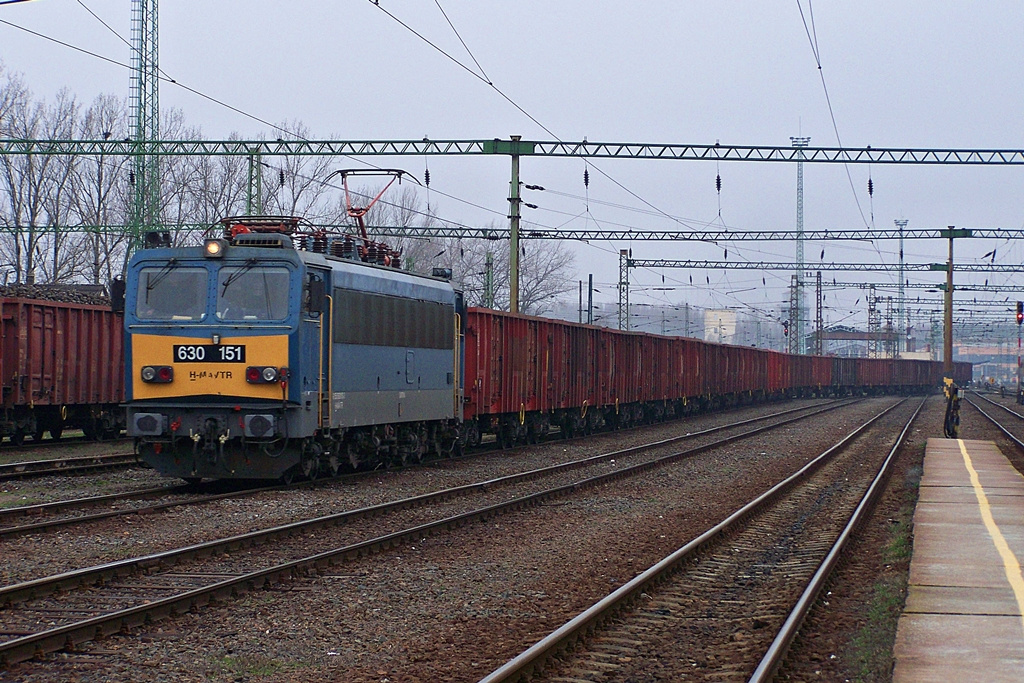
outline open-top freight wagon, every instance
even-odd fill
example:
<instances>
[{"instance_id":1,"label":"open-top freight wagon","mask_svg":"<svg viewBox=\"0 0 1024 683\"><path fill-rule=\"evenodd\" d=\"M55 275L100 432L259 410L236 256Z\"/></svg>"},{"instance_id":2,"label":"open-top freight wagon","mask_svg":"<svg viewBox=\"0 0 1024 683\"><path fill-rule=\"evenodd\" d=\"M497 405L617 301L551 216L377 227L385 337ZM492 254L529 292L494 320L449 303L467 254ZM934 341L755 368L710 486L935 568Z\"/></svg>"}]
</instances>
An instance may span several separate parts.
<instances>
[{"instance_id":1,"label":"open-top freight wagon","mask_svg":"<svg viewBox=\"0 0 1024 683\"><path fill-rule=\"evenodd\" d=\"M22 286L0 290L0 398L1 405L0 434L20 445L28 435L39 441L47 431L54 438L59 438L65 429L82 429L88 437L101 438L118 434L124 427L124 378L123 349L124 337L123 316L112 311L109 301L72 288L34 287Z\"/></svg>"},{"instance_id":2,"label":"open-top freight wagon","mask_svg":"<svg viewBox=\"0 0 1024 683\"><path fill-rule=\"evenodd\" d=\"M477 308L468 309L465 338L465 388L464 419L471 444L484 432L493 432L503 444L533 440L555 425L568 435L602 426L624 426L721 406L783 397L923 392L938 389L942 383L942 362L915 360L796 356L768 350L712 343L696 339L617 330ZM966 385L971 379L970 363L955 363L954 372L956 383Z\"/></svg>"}]
</instances>

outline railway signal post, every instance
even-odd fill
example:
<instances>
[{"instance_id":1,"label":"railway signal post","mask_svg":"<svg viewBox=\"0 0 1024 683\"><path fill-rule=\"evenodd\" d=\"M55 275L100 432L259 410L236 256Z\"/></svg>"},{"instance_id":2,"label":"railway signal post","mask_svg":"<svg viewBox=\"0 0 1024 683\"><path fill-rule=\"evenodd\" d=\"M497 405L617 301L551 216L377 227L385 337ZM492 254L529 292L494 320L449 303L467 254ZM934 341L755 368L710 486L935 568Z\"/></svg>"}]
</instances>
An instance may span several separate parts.
<instances>
[{"instance_id":1,"label":"railway signal post","mask_svg":"<svg viewBox=\"0 0 1024 683\"><path fill-rule=\"evenodd\" d=\"M1024 404L1024 393L1021 386L1021 326L1024 321L1024 301L1016 301L1016 318L1018 333L1018 347L1017 370L1017 383L1016 402L1019 404Z\"/></svg>"}]
</instances>

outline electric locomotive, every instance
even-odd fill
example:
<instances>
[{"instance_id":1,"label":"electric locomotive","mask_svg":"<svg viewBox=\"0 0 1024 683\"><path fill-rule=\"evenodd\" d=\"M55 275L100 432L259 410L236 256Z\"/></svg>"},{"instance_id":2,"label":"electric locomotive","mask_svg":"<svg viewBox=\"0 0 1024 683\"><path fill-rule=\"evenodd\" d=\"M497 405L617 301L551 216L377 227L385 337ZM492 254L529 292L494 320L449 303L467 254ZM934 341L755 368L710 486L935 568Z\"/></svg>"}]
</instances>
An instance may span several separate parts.
<instances>
[{"instance_id":1,"label":"electric locomotive","mask_svg":"<svg viewBox=\"0 0 1024 683\"><path fill-rule=\"evenodd\" d=\"M194 247L172 247L167 233L147 235L147 248L135 252L126 274L125 297L127 423L142 458L162 474L196 481L205 478L283 478L337 473L341 467L372 467L420 460L428 451L445 456L460 447L462 402L461 361L463 308L461 296L445 278L422 276L395 269L401 255L365 239L305 231L299 218L241 217L222 220L223 234Z\"/></svg>"}]
</instances>

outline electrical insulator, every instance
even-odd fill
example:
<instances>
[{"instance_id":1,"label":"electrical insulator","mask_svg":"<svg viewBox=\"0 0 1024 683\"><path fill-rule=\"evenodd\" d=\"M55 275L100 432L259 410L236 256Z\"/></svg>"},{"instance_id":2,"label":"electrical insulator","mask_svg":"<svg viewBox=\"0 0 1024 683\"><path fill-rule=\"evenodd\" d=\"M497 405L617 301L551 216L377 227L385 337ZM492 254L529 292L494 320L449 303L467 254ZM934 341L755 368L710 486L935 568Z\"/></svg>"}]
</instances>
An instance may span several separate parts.
<instances>
[{"instance_id":1,"label":"electrical insulator","mask_svg":"<svg viewBox=\"0 0 1024 683\"><path fill-rule=\"evenodd\" d=\"M721 177L720 174L716 176L716 189L719 194L720 194L722 185Z\"/></svg>"},{"instance_id":2,"label":"electrical insulator","mask_svg":"<svg viewBox=\"0 0 1024 683\"><path fill-rule=\"evenodd\" d=\"M279 170L279 185L280 187L284 187L285 183L285 174L283 170Z\"/></svg>"},{"instance_id":3,"label":"electrical insulator","mask_svg":"<svg viewBox=\"0 0 1024 683\"><path fill-rule=\"evenodd\" d=\"M584 177L584 184L586 188L589 188L589 171L586 167L584 173L583 179Z\"/></svg>"},{"instance_id":4,"label":"electrical insulator","mask_svg":"<svg viewBox=\"0 0 1024 683\"><path fill-rule=\"evenodd\" d=\"M129 184L134 186L135 184L135 174L132 170L129 173Z\"/></svg>"},{"instance_id":5,"label":"electrical insulator","mask_svg":"<svg viewBox=\"0 0 1024 683\"><path fill-rule=\"evenodd\" d=\"M868 184L868 190L869 196L873 196L873 180L869 177Z\"/></svg>"},{"instance_id":6,"label":"electrical insulator","mask_svg":"<svg viewBox=\"0 0 1024 683\"><path fill-rule=\"evenodd\" d=\"M430 181L430 174L429 169L425 169L424 173L424 177L425 185L429 187Z\"/></svg>"}]
</instances>

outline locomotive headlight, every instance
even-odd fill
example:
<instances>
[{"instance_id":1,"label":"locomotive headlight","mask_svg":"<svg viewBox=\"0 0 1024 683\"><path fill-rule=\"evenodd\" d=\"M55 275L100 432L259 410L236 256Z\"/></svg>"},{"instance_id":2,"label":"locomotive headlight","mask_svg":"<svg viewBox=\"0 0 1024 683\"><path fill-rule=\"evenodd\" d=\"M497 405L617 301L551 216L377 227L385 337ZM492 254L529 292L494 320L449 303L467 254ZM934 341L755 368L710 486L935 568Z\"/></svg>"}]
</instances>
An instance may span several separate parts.
<instances>
[{"instance_id":1,"label":"locomotive headlight","mask_svg":"<svg viewBox=\"0 0 1024 683\"><path fill-rule=\"evenodd\" d=\"M204 256L208 258L222 258L224 254L227 244L225 240L221 239L207 239L204 243Z\"/></svg>"},{"instance_id":2,"label":"locomotive headlight","mask_svg":"<svg viewBox=\"0 0 1024 683\"><path fill-rule=\"evenodd\" d=\"M143 381L149 383L169 383L173 381L173 368L169 366L144 366L141 370L140 375Z\"/></svg>"},{"instance_id":3,"label":"locomotive headlight","mask_svg":"<svg viewBox=\"0 0 1024 683\"><path fill-rule=\"evenodd\" d=\"M266 383L273 383L286 374L287 370L283 368L280 372L277 367L267 366L250 366L246 368L245 376L247 382L255 384Z\"/></svg>"}]
</instances>

